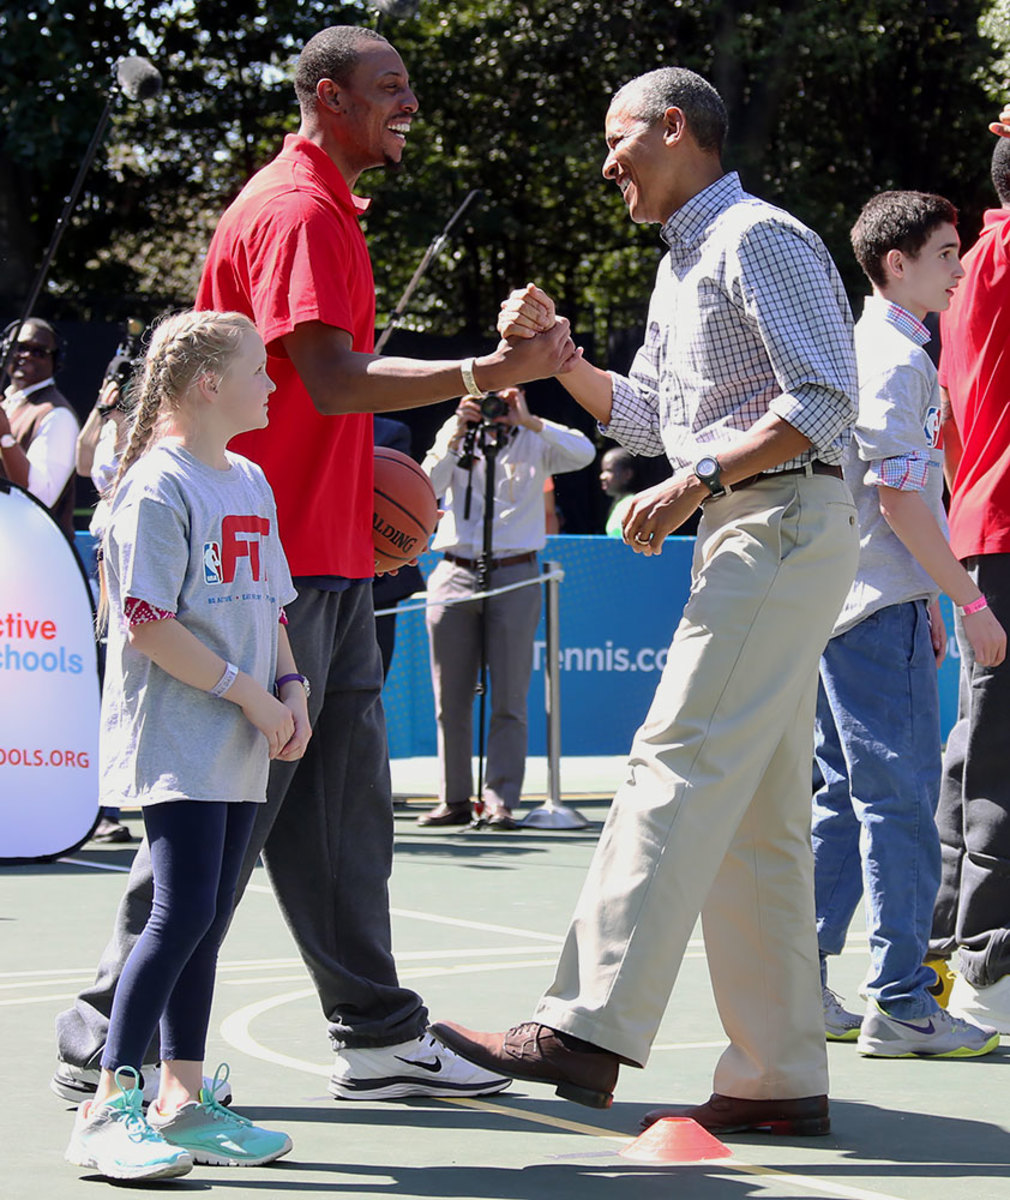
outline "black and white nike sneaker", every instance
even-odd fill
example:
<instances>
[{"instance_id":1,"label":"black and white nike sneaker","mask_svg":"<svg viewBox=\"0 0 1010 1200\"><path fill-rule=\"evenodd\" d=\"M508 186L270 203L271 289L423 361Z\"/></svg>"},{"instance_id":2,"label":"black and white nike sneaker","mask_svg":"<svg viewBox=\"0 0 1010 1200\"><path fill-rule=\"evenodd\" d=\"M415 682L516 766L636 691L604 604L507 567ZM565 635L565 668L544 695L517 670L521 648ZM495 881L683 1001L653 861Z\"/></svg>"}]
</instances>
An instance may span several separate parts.
<instances>
[{"instance_id":1,"label":"black and white nike sneaker","mask_svg":"<svg viewBox=\"0 0 1010 1200\"><path fill-rule=\"evenodd\" d=\"M353 1100L380 1100L410 1097L471 1097L497 1093L508 1087L512 1080L492 1073L469 1062L425 1033L416 1040L389 1046L346 1048L337 1051L334 1069L328 1085L329 1094L336 1099Z\"/></svg>"}]
</instances>

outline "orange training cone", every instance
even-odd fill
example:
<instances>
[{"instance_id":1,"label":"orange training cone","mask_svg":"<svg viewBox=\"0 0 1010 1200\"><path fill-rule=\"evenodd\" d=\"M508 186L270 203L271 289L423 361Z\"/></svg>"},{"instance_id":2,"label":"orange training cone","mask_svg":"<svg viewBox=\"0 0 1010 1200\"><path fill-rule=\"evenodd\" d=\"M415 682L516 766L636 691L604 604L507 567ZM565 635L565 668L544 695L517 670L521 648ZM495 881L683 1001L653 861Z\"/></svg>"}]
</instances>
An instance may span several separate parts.
<instances>
[{"instance_id":1,"label":"orange training cone","mask_svg":"<svg viewBox=\"0 0 1010 1200\"><path fill-rule=\"evenodd\" d=\"M733 1151L691 1118L683 1117L666 1117L657 1121L631 1143L619 1152L622 1156L636 1161L659 1163L685 1163L709 1161L733 1156Z\"/></svg>"}]
</instances>

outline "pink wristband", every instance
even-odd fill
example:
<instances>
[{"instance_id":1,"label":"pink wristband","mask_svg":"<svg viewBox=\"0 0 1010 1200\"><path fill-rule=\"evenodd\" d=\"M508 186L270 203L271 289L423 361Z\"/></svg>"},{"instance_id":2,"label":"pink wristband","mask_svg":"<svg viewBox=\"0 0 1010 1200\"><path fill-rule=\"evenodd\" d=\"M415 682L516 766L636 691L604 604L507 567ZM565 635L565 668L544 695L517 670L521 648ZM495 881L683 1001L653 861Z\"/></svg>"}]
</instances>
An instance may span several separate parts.
<instances>
[{"instance_id":1,"label":"pink wristband","mask_svg":"<svg viewBox=\"0 0 1010 1200\"><path fill-rule=\"evenodd\" d=\"M987 608L988 604L984 594L975 600L964 606L959 606L958 609L962 616L972 615Z\"/></svg>"}]
</instances>

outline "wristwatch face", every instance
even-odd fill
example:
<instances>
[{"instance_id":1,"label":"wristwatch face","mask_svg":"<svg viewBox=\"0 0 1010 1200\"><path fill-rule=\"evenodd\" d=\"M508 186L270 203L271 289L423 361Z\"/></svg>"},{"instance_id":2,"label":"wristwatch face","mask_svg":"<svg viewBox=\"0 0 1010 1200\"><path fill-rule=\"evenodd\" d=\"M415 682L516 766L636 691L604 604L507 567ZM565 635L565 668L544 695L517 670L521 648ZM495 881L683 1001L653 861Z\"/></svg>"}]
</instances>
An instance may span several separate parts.
<instances>
[{"instance_id":1,"label":"wristwatch face","mask_svg":"<svg viewBox=\"0 0 1010 1200\"><path fill-rule=\"evenodd\" d=\"M9 449L13 447L16 443L16 439L12 434L8 433L0 437L0 448Z\"/></svg>"},{"instance_id":2,"label":"wristwatch face","mask_svg":"<svg viewBox=\"0 0 1010 1200\"><path fill-rule=\"evenodd\" d=\"M706 481L717 476L719 472L719 465L716 459L711 456L706 456L699 459L695 467L695 472L701 480Z\"/></svg>"}]
</instances>

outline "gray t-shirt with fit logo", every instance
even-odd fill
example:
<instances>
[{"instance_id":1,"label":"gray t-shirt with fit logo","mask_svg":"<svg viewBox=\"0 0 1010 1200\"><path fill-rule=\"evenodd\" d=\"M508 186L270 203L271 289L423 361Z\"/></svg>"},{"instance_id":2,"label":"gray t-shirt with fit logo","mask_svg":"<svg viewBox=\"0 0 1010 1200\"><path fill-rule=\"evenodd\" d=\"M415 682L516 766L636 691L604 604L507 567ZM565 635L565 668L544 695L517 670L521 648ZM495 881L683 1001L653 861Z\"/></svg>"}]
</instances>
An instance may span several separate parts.
<instances>
[{"instance_id":1,"label":"gray t-shirt with fit logo","mask_svg":"<svg viewBox=\"0 0 1010 1200\"><path fill-rule=\"evenodd\" d=\"M100 746L102 804L152 804L175 799L264 802L268 764L268 743L237 705L179 681L129 644L123 610L129 597L175 613L175 619L208 646L270 689L274 681L280 608L296 597L278 536L274 498L261 470L246 459L229 453L226 471L207 466L175 442L163 441L150 450L127 473L112 504L104 553L110 613Z\"/></svg>"}]
</instances>

